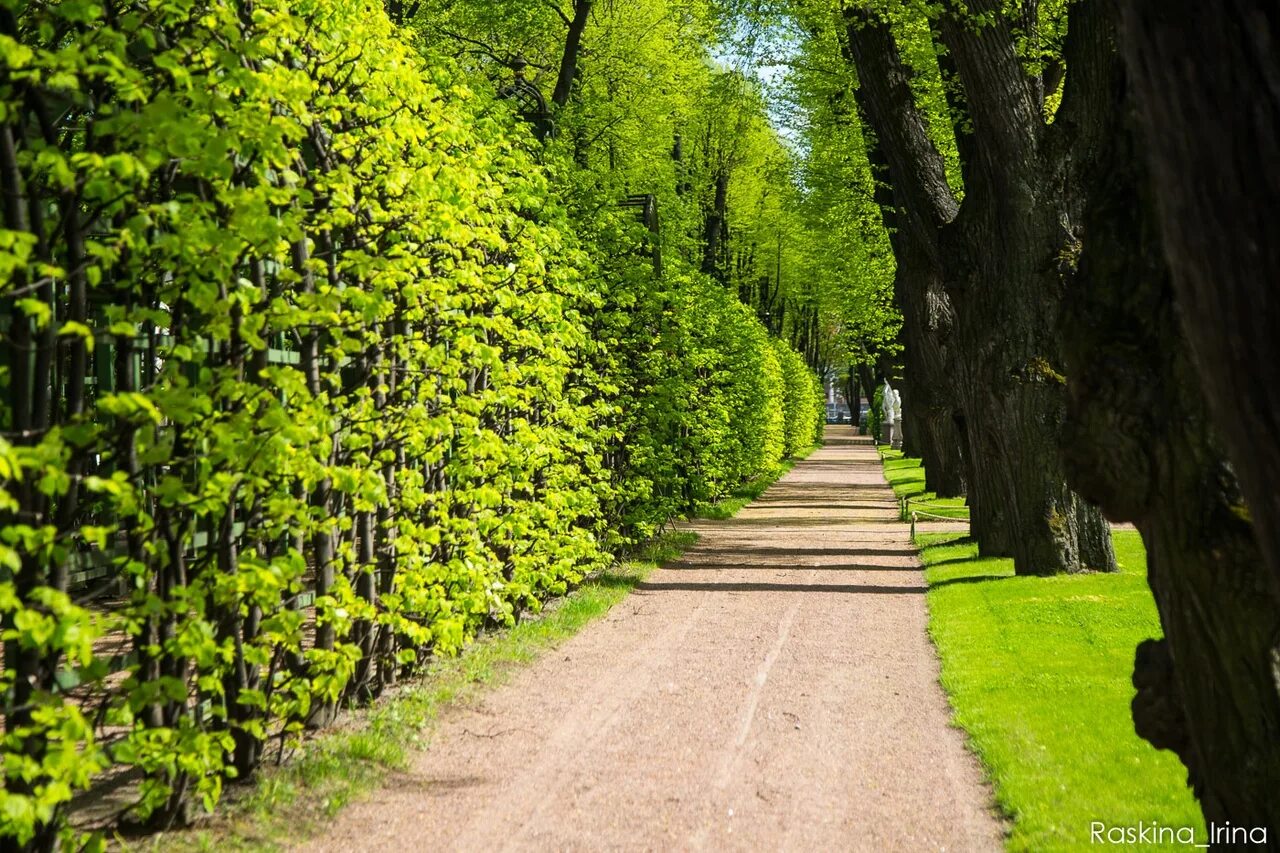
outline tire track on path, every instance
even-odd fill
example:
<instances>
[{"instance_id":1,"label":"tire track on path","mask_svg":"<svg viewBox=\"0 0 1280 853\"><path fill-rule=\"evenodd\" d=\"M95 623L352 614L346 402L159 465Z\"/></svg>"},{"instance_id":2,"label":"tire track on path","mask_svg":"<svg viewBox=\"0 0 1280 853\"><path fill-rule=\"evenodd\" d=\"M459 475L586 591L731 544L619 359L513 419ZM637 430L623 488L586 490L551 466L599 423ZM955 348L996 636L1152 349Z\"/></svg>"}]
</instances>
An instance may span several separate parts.
<instances>
[{"instance_id":1,"label":"tire track on path","mask_svg":"<svg viewBox=\"0 0 1280 853\"><path fill-rule=\"evenodd\" d=\"M725 753L716 782L716 787L722 789L727 787L734 771L737 758L749 735L758 709L761 696L769 676L787 640L800 605L798 600L786 612L779 624L777 639L756 674L754 686L749 694L740 729L734 742Z\"/></svg>"}]
</instances>

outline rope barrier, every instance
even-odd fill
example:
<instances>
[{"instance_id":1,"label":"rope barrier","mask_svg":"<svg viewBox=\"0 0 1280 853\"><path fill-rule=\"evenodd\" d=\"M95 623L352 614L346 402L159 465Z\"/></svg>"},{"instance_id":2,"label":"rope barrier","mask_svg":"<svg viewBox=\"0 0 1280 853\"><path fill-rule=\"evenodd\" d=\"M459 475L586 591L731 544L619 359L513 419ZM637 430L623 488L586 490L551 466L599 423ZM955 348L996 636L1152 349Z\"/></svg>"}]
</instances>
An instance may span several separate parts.
<instances>
[{"instance_id":1,"label":"rope barrier","mask_svg":"<svg viewBox=\"0 0 1280 853\"><path fill-rule=\"evenodd\" d=\"M945 516L913 510L910 515L911 521L911 528L910 532L913 542L916 535L916 526L918 518L922 516L934 519L955 522L969 522L968 518L959 518L951 516Z\"/></svg>"},{"instance_id":2,"label":"rope barrier","mask_svg":"<svg viewBox=\"0 0 1280 853\"><path fill-rule=\"evenodd\" d=\"M902 520L906 520L909 513L913 510L911 497L899 497L900 516ZM951 511L958 511L962 510L967 513L971 509L968 505L953 506L938 504L931 504L927 502L922 502L916 506L933 506ZM934 515L925 511L921 511L927 514ZM951 516L940 516L945 518Z\"/></svg>"}]
</instances>

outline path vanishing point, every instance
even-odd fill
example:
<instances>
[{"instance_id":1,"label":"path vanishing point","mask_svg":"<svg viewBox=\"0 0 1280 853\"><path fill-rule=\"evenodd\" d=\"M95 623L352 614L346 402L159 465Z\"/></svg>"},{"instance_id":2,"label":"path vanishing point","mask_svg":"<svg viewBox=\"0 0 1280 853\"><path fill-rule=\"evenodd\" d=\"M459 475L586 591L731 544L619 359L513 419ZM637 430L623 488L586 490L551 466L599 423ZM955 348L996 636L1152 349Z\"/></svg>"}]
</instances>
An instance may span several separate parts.
<instances>
[{"instance_id":1,"label":"path vanishing point","mask_svg":"<svg viewBox=\"0 0 1280 853\"><path fill-rule=\"evenodd\" d=\"M951 720L929 639L922 570L873 447L847 427L828 427L825 444L732 520L695 523L701 540L680 559L655 573L604 618L471 704L445 712L409 769L371 797L342 811L330 831L304 850L997 850L1003 833L978 765Z\"/></svg>"}]
</instances>

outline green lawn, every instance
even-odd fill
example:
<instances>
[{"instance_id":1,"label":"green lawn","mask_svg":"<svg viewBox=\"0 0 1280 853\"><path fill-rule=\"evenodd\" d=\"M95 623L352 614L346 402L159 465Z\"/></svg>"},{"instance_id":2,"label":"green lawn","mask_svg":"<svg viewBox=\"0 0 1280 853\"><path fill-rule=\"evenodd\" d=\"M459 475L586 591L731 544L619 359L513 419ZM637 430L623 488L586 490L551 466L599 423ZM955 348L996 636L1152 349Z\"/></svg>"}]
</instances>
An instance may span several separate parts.
<instances>
[{"instance_id":1,"label":"green lawn","mask_svg":"<svg viewBox=\"0 0 1280 853\"><path fill-rule=\"evenodd\" d=\"M1134 734L1129 705L1134 693L1130 680L1134 648L1140 640L1161 634L1153 599L1145 579L1145 554L1138 533L1123 531L1112 534L1122 572L1038 578L1013 577L1012 560L977 558L977 545L961 534L924 534L917 537L927 569L930 631L942 660L942 682L955 709L955 721L967 732L992 781L999 804L1011 819L1010 851L1078 850L1089 846L1091 821L1124 826L1156 822L1163 826L1195 826L1197 840L1204 840L1203 821L1176 756L1157 751Z\"/></svg>"},{"instance_id":2,"label":"green lawn","mask_svg":"<svg viewBox=\"0 0 1280 853\"><path fill-rule=\"evenodd\" d=\"M901 451L879 446L879 450L883 463L886 477L898 498L908 500L908 513L913 509L938 517L967 519L969 511L964 498L939 498L934 492L926 491L925 472L920 459L904 457ZM909 520L909 514L902 519Z\"/></svg>"}]
</instances>

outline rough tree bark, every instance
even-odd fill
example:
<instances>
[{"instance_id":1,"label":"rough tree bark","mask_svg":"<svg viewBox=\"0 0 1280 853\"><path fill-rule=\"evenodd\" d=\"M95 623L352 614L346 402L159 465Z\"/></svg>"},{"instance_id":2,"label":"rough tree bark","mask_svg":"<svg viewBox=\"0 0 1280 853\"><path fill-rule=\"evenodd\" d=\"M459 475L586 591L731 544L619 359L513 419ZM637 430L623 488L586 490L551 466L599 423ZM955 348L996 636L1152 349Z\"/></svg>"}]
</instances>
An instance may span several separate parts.
<instances>
[{"instance_id":1,"label":"rough tree bark","mask_svg":"<svg viewBox=\"0 0 1280 853\"><path fill-rule=\"evenodd\" d=\"M966 495L965 460L955 417L958 407L950 392L952 381L948 374L948 353L944 340L954 320L954 314L942 290L939 272L926 256L916 252L905 252L899 257L894 286L900 290L902 315L917 318L914 323L904 323L904 360L907 380L903 390L903 413L907 420L906 435L922 459L926 476L925 488L941 497L960 497Z\"/></svg>"},{"instance_id":2,"label":"rough tree bark","mask_svg":"<svg viewBox=\"0 0 1280 853\"><path fill-rule=\"evenodd\" d=\"M1020 574L1116 568L1107 526L1098 509L1068 488L1058 449L1066 399L1056 322L1062 296L1057 261L1070 241L1062 175L1069 159L1058 139L1064 128L1047 128L1042 115L1043 89L1027 76L1015 47L1015 35L999 0L968 0L965 14L943 13L940 32L963 88L973 130L964 204L944 239L948 288L956 295L958 351L963 354L962 403L969 420L970 448L978 479L993 479L1006 502L1005 542ZM1096 3L1089 0L1072 6L1070 24L1080 23ZM1090 60L1088 45L1077 40L1082 64Z\"/></svg>"},{"instance_id":3,"label":"rough tree bark","mask_svg":"<svg viewBox=\"0 0 1280 853\"><path fill-rule=\"evenodd\" d=\"M1250 522L1242 516L1239 489L1222 453L1179 321L1149 198L1133 137L1125 132L1101 163L1085 223L1084 248L1064 314L1068 348L1070 412L1064 449L1074 485L1102 504L1111 517L1136 522L1148 550L1148 577L1157 602L1166 639L1146 641L1138 652L1134 681L1139 690L1133 705L1136 731L1158 747L1172 749L1183 759L1208 820L1277 829L1280 783L1280 696L1270 667L1280 634L1280 599L1269 588Z\"/></svg>"},{"instance_id":4,"label":"rough tree bark","mask_svg":"<svg viewBox=\"0 0 1280 853\"><path fill-rule=\"evenodd\" d=\"M1014 47L1014 34L1001 16L999 0L970 0L969 11L993 21L978 31L967 16L945 15L942 24L943 39L953 59L974 128L964 204L958 206L948 186L943 161L929 137L926 120L915 104L907 68L888 24L866 10L847 9L849 43L868 117L884 148L894 187L904 209L904 228L914 229L936 257L956 313L953 384L959 395L959 426L967 439L966 458L974 531L986 553L1011 554L1022 575L1116 567L1102 514L1067 488L1058 451L1058 431L1065 399L1054 327L1060 294L1055 261L1067 239L1059 179L1062 159L1050 157L1037 91L1029 85Z\"/></svg>"},{"instance_id":5,"label":"rough tree bark","mask_svg":"<svg viewBox=\"0 0 1280 853\"><path fill-rule=\"evenodd\" d=\"M966 493L961 437L954 420L957 407L949 367L948 339L954 322L954 311L942 285L942 270L937 255L914 228L899 228L898 208L905 207L889 181L888 162L877 140L867 139L867 153L876 181L876 197L895 257L894 294L904 319L902 331L905 376L902 384L904 427L904 453L920 455L926 472L926 489L942 497L961 497Z\"/></svg>"},{"instance_id":6,"label":"rough tree bark","mask_svg":"<svg viewBox=\"0 0 1280 853\"><path fill-rule=\"evenodd\" d=\"M1280 243L1274 231L1280 207L1280 55L1276 48L1280 24L1274 3L1250 0L1203 4L1181 0L1122 0L1122 47L1130 72L1153 183L1159 224L1187 334L1209 399L1238 474L1273 578L1280 584L1280 397Z\"/></svg>"},{"instance_id":7,"label":"rough tree bark","mask_svg":"<svg viewBox=\"0 0 1280 853\"><path fill-rule=\"evenodd\" d=\"M925 249L942 277L942 229L955 218L960 209L947 183L944 160L929 136L927 121L916 105L911 87L911 71L902 58L889 25L866 10L846 8L848 58L858 72L857 98L868 123L873 129L885 162L896 204L901 213L890 232L912 233L912 244ZM984 554L1002 555L1010 553L1012 537L1001 511L1005 505L997 486L972 451L974 432L958 398L952 419L962 449L972 534L981 544ZM948 381L954 395L963 377L960 372L966 360L961 353L955 353L949 364L953 372ZM908 266L906 257L898 257L899 265ZM913 322L904 316L904 327Z\"/></svg>"},{"instance_id":8,"label":"rough tree bark","mask_svg":"<svg viewBox=\"0 0 1280 853\"><path fill-rule=\"evenodd\" d=\"M1117 389L1082 388L1081 397L1119 398L1121 428L1136 420L1155 434L1148 442L1112 441L1106 459L1123 459L1139 473L1146 488L1133 495L1104 480L1091 488L1118 491L1151 542L1151 577L1167 639L1138 650L1135 717L1141 735L1183 757L1208 820L1268 828L1273 845L1280 830L1280 512L1280 385L1275 378L1280 359L1280 241L1273 239L1280 187L1280 59L1274 51L1280 23L1273 4L1241 0L1209 5L1176 0L1121 0L1121 44L1131 82L1140 146L1129 140L1112 153L1107 191L1091 211L1079 286L1135 319L1128 339L1111 359ZM1143 250L1126 258L1113 245L1126 237ZM1220 430L1234 467L1225 464L1209 423ZM1155 384L1138 369L1119 372L1134 363L1163 380Z\"/></svg>"}]
</instances>

